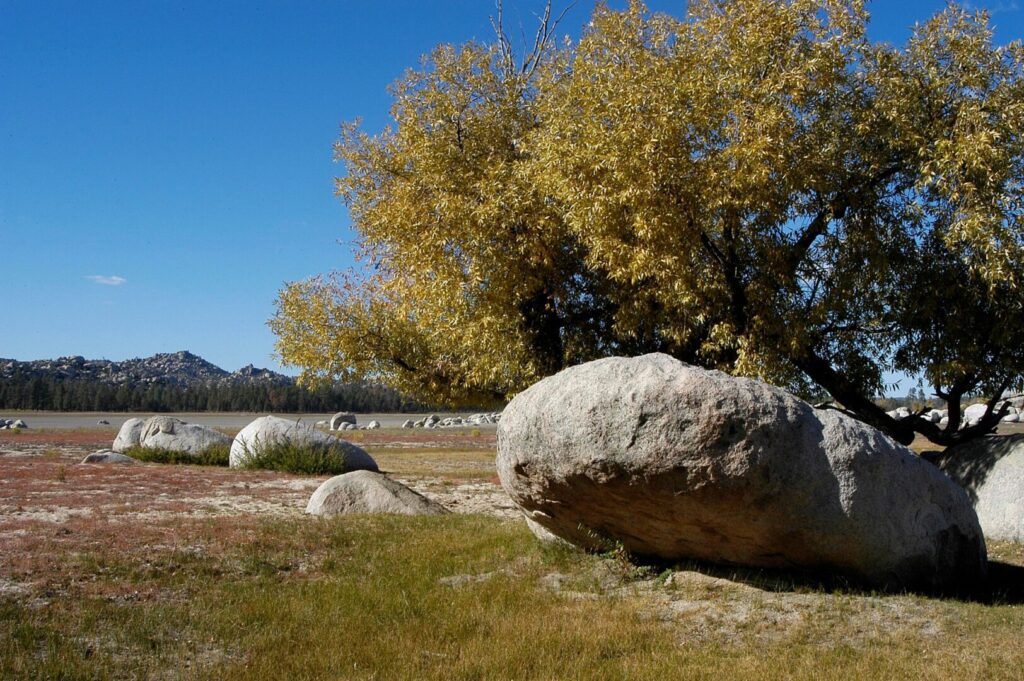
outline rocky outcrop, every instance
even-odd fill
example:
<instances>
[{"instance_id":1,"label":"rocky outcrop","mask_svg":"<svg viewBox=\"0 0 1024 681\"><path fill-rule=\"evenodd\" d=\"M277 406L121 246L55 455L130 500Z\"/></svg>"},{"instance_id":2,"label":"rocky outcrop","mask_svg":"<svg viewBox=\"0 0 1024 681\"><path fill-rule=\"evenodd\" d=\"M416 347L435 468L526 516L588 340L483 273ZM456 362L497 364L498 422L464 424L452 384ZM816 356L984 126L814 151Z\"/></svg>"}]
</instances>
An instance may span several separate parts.
<instances>
[{"instance_id":1,"label":"rocky outcrop","mask_svg":"<svg viewBox=\"0 0 1024 681\"><path fill-rule=\"evenodd\" d=\"M388 513L408 515L439 514L447 513L446 509L403 485L377 472L362 470L339 475L324 482L312 495L306 508L308 514L326 516L361 513Z\"/></svg>"},{"instance_id":2,"label":"rocky outcrop","mask_svg":"<svg viewBox=\"0 0 1024 681\"><path fill-rule=\"evenodd\" d=\"M818 411L785 391L757 382L685 365L666 355L655 354L631 359L611 358L576 366L541 381L516 397L505 410L498 428L497 470L503 487L534 523L577 545L599 549L618 544L634 554L673 560L689 558L742 565L817 569L838 573L882 588L961 589L976 584L986 572L984 539L967 495L932 466L872 428L834 411Z\"/></svg>"},{"instance_id":3,"label":"rocky outcrop","mask_svg":"<svg viewBox=\"0 0 1024 681\"><path fill-rule=\"evenodd\" d=\"M313 449L330 452L339 458L345 471L364 470L378 471L377 463L362 449L348 442L318 430L303 423L273 416L259 417L241 430L232 442L230 452L230 465L234 467L245 466L268 447L283 445L306 447Z\"/></svg>"},{"instance_id":4,"label":"rocky outcrop","mask_svg":"<svg viewBox=\"0 0 1024 681\"><path fill-rule=\"evenodd\" d=\"M171 353L159 353L147 358L137 358L121 361L86 359L80 356L61 357L56 359L21 361L9 359L0 359L0 380L18 375L29 377L42 377L60 380L78 380L95 381L112 385L155 384L184 386L207 383L240 383L244 384L261 383L290 384L294 379L266 369L256 369L251 364L231 374L187 350Z\"/></svg>"},{"instance_id":5,"label":"rocky outcrop","mask_svg":"<svg viewBox=\"0 0 1024 681\"><path fill-rule=\"evenodd\" d=\"M990 435L948 449L934 459L936 465L954 481L966 490L973 503L985 536L991 539L1024 543L1024 434L1006 436Z\"/></svg>"}]
</instances>

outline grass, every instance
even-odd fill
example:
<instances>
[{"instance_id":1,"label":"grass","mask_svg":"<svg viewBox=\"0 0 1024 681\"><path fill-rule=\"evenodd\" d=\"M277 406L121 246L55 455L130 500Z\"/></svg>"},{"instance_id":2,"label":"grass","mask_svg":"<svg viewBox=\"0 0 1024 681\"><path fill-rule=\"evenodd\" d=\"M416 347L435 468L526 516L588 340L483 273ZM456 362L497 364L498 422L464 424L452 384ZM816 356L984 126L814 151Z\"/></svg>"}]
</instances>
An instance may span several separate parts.
<instances>
[{"instance_id":1,"label":"grass","mask_svg":"<svg viewBox=\"0 0 1024 681\"><path fill-rule=\"evenodd\" d=\"M264 470L311 475L337 475L346 471L343 455L338 449L316 449L290 443L281 443L263 447L247 456L241 468L252 470ZM160 448L135 446L122 453L141 461L164 464L186 464L229 467L230 444L212 446L198 454L193 454Z\"/></svg>"},{"instance_id":2,"label":"grass","mask_svg":"<svg viewBox=\"0 0 1024 681\"><path fill-rule=\"evenodd\" d=\"M989 554L1013 586L988 603L902 594L879 594L797 578L792 574L695 564L638 568L614 545L604 557L540 546L522 523L480 515L451 514L439 517L351 516L327 519L290 514L277 519L254 513L194 514L196 501L236 495L247 500L301 499L307 492L282 498L273 474L229 470L75 467L75 456L48 449L38 457L11 458L0 472L7 492L0 505L0 679L510 679L876 679L1018 679L1024 663L1020 634L1024 627L1024 544L990 542ZM367 446L384 469L409 477L493 477L493 451L465 443L444 447ZM61 521L41 520L44 511L65 506L74 512Z\"/></svg>"},{"instance_id":3,"label":"grass","mask_svg":"<svg viewBox=\"0 0 1024 681\"><path fill-rule=\"evenodd\" d=\"M229 458L230 444L217 444L209 447L198 454L194 454L161 448L136 446L127 449L122 453L140 461L164 464L184 464L225 467L229 465Z\"/></svg>"},{"instance_id":4,"label":"grass","mask_svg":"<svg viewBox=\"0 0 1024 681\"><path fill-rule=\"evenodd\" d=\"M414 517L350 517L330 519L263 520L238 530L247 541L219 539L223 519L190 528L188 542L152 546L137 555L99 543L69 558L59 590L31 600L0 596L0 677L18 679L171 678L264 679L523 679L806 678L822 679L1015 678L1024 664L1019 638L1024 616L1019 606L965 603L912 596L761 590L686 570L638 580L614 560L538 545L522 525L480 516Z\"/></svg>"},{"instance_id":5,"label":"grass","mask_svg":"<svg viewBox=\"0 0 1024 681\"><path fill-rule=\"evenodd\" d=\"M316 448L288 442L277 442L258 447L244 455L242 468L253 470L266 470L320 476L321 475L338 475L348 471L344 451L341 447Z\"/></svg>"},{"instance_id":6,"label":"grass","mask_svg":"<svg viewBox=\"0 0 1024 681\"><path fill-rule=\"evenodd\" d=\"M441 476L451 479L490 479L496 475L495 454L494 449L458 449L406 447L376 447L368 446L367 450L377 462L381 469L398 476L413 476L422 477Z\"/></svg>"}]
</instances>

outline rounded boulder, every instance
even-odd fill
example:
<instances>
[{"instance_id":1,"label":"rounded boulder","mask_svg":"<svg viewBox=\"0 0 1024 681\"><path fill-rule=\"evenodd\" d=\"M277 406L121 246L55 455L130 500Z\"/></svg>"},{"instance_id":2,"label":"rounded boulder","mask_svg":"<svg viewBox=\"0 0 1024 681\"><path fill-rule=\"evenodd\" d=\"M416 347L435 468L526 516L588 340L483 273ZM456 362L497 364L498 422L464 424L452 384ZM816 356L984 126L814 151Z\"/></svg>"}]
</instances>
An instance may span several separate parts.
<instances>
[{"instance_id":1,"label":"rounded boulder","mask_svg":"<svg viewBox=\"0 0 1024 681\"><path fill-rule=\"evenodd\" d=\"M79 463L86 464L122 464L133 465L138 463L137 459L109 450L101 450L88 455Z\"/></svg>"},{"instance_id":2,"label":"rounded boulder","mask_svg":"<svg viewBox=\"0 0 1024 681\"><path fill-rule=\"evenodd\" d=\"M350 424L354 426L357 422L357 418L354 414L346 412L338 412L330 420L329 424L331 430L341 430L344 424Z\"/></svg>"},{"instance_id":3,"label":"rounded boulder","mask_svg":"<svg viewBox=\"0 0 1024 681\"><path fill-rule=\"evenodd\" d=\"M973 503L984 535L990 539L1024 543L1024 434L1006 435L990 435L947 449L935 459L936 465L967 492Z\"/></svg>"},{"instance_id":4,"label":"rounded boulder","mask_svg":"<svg viewBox=\"0 0 1024 681\"><path fill-rule=\"evenodd\" d=\"M575 366L543 380L518 395L504 411L498 429L497 470L504 489L535 524L574 544L598 550L620 545L633 554L670 560L693 559L750 566L811 569L840 574L877 587L959 591L973 588L985 577L986 557L983 537L967 494L933 466L874 429L835 411L820 411L783 390L758 382L686 365L664 354L631 358L610 358Z\"/></svg>"},{"instance_id":5,"label":"rounded boulder","mask_svg":"<svg viewBox=\"0 0 1024 681\"><path fill-rule=\"evenodd\" d=\"M244 466L252 456L260 453L267 447L282 445L292 445L333 452L342 460L345 471L365 470L378 471L377 464L367 452L355 445L323 432L303 423L274 416L259 417L249 424L238 433L231 445L229 457L230 467Z\"/></svg>"},{"instance_id":6,"label":"rounded boulder","mask_svg":"<svg viewBox=\"0 0 1024 681\"><path fill-rule=\"evenodd\" d=\"M146 422L144 418L130 418L122 424L112 446L112 450L117 453L121 453L140 444L142 430Z\"/></svg>"},{"instance_id":7,"label":"rounded boulder","mask_svg":"<svg viewBox=\"0 0 1024 681\"><path fill-rule=\"evenodd\" d=\"M197 456L212 446L230 444L231 438L215 429L197 424L188 423L176 418L167 416L155 416L146 420L140 432L139 443L142 447L168 450Z\"/></svg>"},{"instance_id":8,"label":"rounded boulder","mask_svg":"<svg viewBox=\"0 0 1024 681\"><path fill-rule=\"evenodd\" d=\"M448 513L445 508L401 484L377 472L362 470L336 476L324 482L312 495L305 510L308 514L326 516L361 513L388 513L408 515L427 515Z\"/></svg>"}]
</instances>

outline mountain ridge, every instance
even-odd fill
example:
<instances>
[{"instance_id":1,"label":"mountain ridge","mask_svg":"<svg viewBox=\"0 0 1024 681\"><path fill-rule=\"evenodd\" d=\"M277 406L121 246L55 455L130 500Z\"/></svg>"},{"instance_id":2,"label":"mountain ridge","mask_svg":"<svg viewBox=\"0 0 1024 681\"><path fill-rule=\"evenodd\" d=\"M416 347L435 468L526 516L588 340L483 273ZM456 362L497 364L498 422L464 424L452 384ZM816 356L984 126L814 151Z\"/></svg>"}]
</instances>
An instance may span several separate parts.
<instances>
[{"instance_id":1,"label":"mountain ridge","mask_svg":"<svg viewBox=\"0 0 1024 681\"><path fill-rule=\"evenodd\" d=\"M9 379L18 375L30 377L51 378L58 380L75 380L94 381L116 386L138 384L169 385L186 387L213 383L290 385L294 383L294 378L263 368L256 368L251 363L233 372L229 372L187 350L169 353L158 353L146 358L136 358L120 361L101 359L87 359L78 355L48 359L24 361L0 358L0 379Z\"/></svg>"}]
</instances>

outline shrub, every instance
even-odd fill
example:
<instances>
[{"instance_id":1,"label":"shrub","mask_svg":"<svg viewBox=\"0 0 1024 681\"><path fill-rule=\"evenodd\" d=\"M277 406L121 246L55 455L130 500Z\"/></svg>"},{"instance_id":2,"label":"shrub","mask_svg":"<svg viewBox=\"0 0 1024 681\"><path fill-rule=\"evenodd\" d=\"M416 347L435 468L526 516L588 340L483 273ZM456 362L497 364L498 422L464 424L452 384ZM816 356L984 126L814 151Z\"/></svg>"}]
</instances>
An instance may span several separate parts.
<instances>
[{"instance_id":1,"label":"shrub","mask_svg":"<svg viewBox=\"0 0 1024 681\"><path fill-rule=\"evenodd\" d=\"M241 467L249 470L258 469L315 475L337 475L349 471L345 464L346 457L341 447L318 448L287 442L269 444L254 451L247 451Z\"/></svg>"},{"instance_id":2,"label":"shrub","mask_svg":"<svg viewBox=\"0 0 1024 681\"><path fill-rule=\"evenodd\" d=\"M230 444L216 444L209 447L198 454L194 454L166 449L138 446L134 446L123 452L126 455L141 461L165 464L187 464L228 467L229 463L229 456Z\"/></svg>"}]
</instances>

